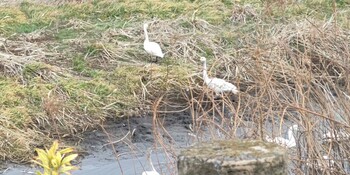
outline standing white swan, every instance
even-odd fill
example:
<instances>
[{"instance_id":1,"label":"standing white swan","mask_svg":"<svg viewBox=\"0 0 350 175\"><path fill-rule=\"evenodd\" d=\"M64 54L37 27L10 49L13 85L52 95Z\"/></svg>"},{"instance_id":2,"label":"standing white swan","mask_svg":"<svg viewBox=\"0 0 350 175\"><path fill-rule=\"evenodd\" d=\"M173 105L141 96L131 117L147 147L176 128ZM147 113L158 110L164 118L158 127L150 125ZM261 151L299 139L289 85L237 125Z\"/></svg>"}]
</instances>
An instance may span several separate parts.
<instances>
[{"instance_id":1,"label":"standing white swan","mask_svg":"<svg viewBox=\"0 0 350 175\"><path fill-rule=\"evenodd\" d=\"M207 74L206 58L205 57L201 57L200 61L203 63L203 77L204 81L209 88L213 90L216 94L217 95L221 94L224 92L231 92L235 94L239 92L236 86L230 83L225 81L225 80L217 78L209 78Z\"/></svg>"},{"instance_id":2,"label":"standing white swan","mask_svg":"<svg viewBox=\"0 0 350 175\"><path fill-rule=\"evenodd\" d=\"M148 26L148 25L146 22L144 25L144 31L145 37L144 44L144 48L147 53L153 56L156 56L156 62L158 61L157 57L163 58L164 56L164 55L161 49L159 44L154 42L150 42L149 39L147 30Z\"/></svg>"},{"instance_id":3,"label":"standing white swan","mask_svg":"<svg viewBox=\"0 0 350 175\"><path fill-rule=\"evenodd\" d=\"M150 150L148 157L147 155L147 160L148 160L151 166L152 170L153 171L144 171L143 170L142 175L160 175L156 170L153 165L151 158L151 156L152 150Z\"/></svg>"},{"instance_id":4,"label":"standing white swan","mask_svg":"<svg viewBox=\"0 0 350 175\"><path fill-rule=\"evenodd\" d=\"M288 139L286 139L282 137L277 137L273 139L271 138L267 135L266 137L266 141L271 142L273 142L284 147L291 148L296 146L296 143L295 138L293 134L293 132L297 131L298 127L298 125L294 125L290 127L288 131Z\"/></svg>"},{"instance_id":5,"label":"standing white swan","mask_svg":"<svg viewBox=\"0 0 350 175\"><path fill-rule=\"evenodd\" d=\"M338 141L338 142L342 141L346 141L350 140L350 134L342 131L333 130L332 128L332 130L327 132L328 133L323 134L323 140L327 142Z\"/></svg>"}]
</instances>

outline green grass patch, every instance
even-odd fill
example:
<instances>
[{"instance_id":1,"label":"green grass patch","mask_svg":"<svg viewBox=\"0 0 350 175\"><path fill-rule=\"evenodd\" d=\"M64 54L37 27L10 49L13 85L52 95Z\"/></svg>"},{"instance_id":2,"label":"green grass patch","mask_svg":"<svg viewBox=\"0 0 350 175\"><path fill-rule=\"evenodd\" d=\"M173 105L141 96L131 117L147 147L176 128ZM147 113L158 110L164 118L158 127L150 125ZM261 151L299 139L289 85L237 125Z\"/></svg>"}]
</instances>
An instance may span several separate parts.
<instances>
[{"instance_id":1,"label":"green grass patch","mask_svg":"<svg viewBox=\"0 0 350 175\"><path fill-rule=\"evenodd\" d=\"M73 65L73 70L81 73L82 72L86 70L88 68L86 60L81 56L77 56L75 57L74 57L72 61Z\"/></svg>"},{"instance_id":2,"label":"green grass patch","mask_svg":"<svg viewBox=\"0 0 350 175\"><path fill-rule=\"evenodd\" d=\"M130 21L139 22L151 19L173 19L182 16L192 17L195 13L195 16L216 25L221 25L230 23L230 18L232 14L232 7L238 3L230 1L220 1L216 2L204 1L197 2L185 1L148 1L146 4L139 1L127 1L115 3L107 0L105 1L94 1L93 3L71 4L66 4L58 6L42 5L34 4L26 2L22 3L20 7L3 10L0 13L0 27L4 27L4 30L8 33L14 32L21 33L28 33L42 28L52 23L66 23L72 19L84 21L95 24L94 28L88 29L96 32L110 28L120 28L127 27L132 25ZM331 1L307 1L304 3L293 3L271 2L262 3L256 0L246 0L239 3L242 5L250 5L256 9L258 16L262 13L269 16L263 16L265 20L276 22L276 20L283 22L294 18L299 19L307 17L319 18L330 17L334 11L333 4ZM62 39L73 37L77 34L76 31L67 29L59 32L57 38ZM343 0L338 0L336 4L338 11L344 10L349 7L349 3ZM348 13L345 14L341 13L339 19L346 21L345 17Z\"/></svg>"},{"instance_id":3,"label":"green grass patch","mask_svg":"<svg viewBox=\"0 0 350 175\"><path fill-rule=\"evenodd\" d=\"M102 111L107 110L103 108L108 106L116 112L114 113L119 113L133 108L137 106L138 100L134 94L139 93L140 89L140 78L138 74L137 74L140 70L134 67L126 67L122 67L117 70L111 74L107 73L101 73L98 77L88 80L82 80L77 78L71 79L61 79L60 83L63 88L63 91L67 93L70 99L67 101L67 105L75 107L77 111L84 111L92 116L101 117L105 117L109 114Z\"/></svg>"},{"instance_id":4,"label":"green grass patch","mask_svg":"<svg viewBox=\"0 0 350 175\"><path fill-rule=\"evenodd\" d=\"M40 29L42 29L48 26L50 24L46 23L37 22L33 22L31 23L19 23L8 26L8 29L20 34L23 33L30 33Z\"/></svg>"},{"instance_id":5,"label":"green grass patch","mask_svg":"<svg viewBox=\"0 0 350 175\"><path fill-rule=\"evenodd\" d=\"M94 44L89 44L91 45L86 46L85 51L86 54L90 56L95 56L102 52L103 50L103 48L101 44L97 43L92 43Z\"/></svg>"},{"instance_id":6,"label":"green grass patch","mask_svg":"<svg viewBox=\"0 0 350 175\"><path fill-rule=\"evenodd\" d=\"M27 19L35 21L40 21L49 22L54 20L58 17L59 13L56 8L52 6L35 4L27 2L23 2L20 6L20 10L26 15Z\"/></svg>"},{"instance_id":7,"label":"green grass patch","mask_svg":"<svg viewBox=\"0 0 350 175\"><path fill-rule=\"evenodd\" d=\"M27 18L26 17L24 13L18 8L14 7L8 8L0 7L0 27L3 27L10 24L17 23L25 22Z\"/></svg>"},{"instance_id":8,"label":"green grass patch","mask_svg":"<svg viewBox=\"0 0 350 175\"><path fill-rule=\"evenodd\" d=\"M75 38L79 35L79 31L72 29L62 29L55 35L55 39L58 40L71 39Z\"/></svg>"},{"instance_id":9,"label":"green grass patch","mask_svg":"<svg viewBox=\"0 0 350 175\"><path fill-rule=\"evenodd\" d=\"M99 74L98 70L95 70L90 67L89 68L89 63L85 60L83 56L77 55L79 56L74 57L72 61L73 66L72 66L74 71L78 72L81 75L91 77L97 77Z\"/></svg>"},{"instance_id":10,"label":"green grass patch","mask_svg":"<svg viewBox=\"0 0 350 175\"><path fill-rule=\"evenodd\" d=\"M0 96L5 98L0 98L0 114L8 118L10 122L21 129L26 128L36 113L40 112L41 101L44 96L48 94L48 90L45 84L40 84L40 81L33 81L32 80L33 84L26 86L22 85L18 82L8 78L0 79Z\"/></svg>"},{"instance_id":11,"label":"green grass patch","mask_svg":"<svg viewBox=\"0 0 350 175\"><path fill-rule=\"evenodd\" d=\"M118 90L118 94L122 95L125 94L132 94L140 90L140 82L142 74L143 74L142 67L128 66L122 66L124 67L120 67L116 68L116 69L111 76L112 76L112 82L116 82L114 83L117 84L119 88Z\"/></svg>"},{"instance_id":12,"label":"green grass patch","mask_svg":"<svg viewBox=\"0 0 350 175\"><path fill-rule=\"evenodd\" d=\"M25 106L23 105L24 101L23 102L22 98L25 97L24 87L20 85L14 80L7 78L4 77L0 78L0 96L3 97L7 97L5 98L0 98L1 109L4 110L8 108L12 108L18 106Z\"/></svg>"},{"instance_id":13,"label":"green grass patch","mask_svg":"<svg viewBox=\"0 0 350 175\"><path fill-rule=\"evenodd\" d=\"M47 65L43 63L37 62L39 63L34 63L25 65L23 69L23 75L26 79L30 79L36 77L40 74L41 70L42 72L43 70L48 68L48 65Z\"/></svg>"}]
</instances>

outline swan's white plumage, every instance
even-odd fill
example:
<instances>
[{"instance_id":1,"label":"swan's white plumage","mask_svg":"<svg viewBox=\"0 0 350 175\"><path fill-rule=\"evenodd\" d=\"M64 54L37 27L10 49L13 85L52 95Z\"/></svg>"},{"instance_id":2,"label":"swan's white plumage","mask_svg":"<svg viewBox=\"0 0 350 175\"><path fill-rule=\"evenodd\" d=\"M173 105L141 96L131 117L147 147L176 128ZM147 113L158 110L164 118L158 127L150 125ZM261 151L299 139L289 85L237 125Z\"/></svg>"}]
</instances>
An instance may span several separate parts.
<instances>
[{"instance_id":1,"label":"swan's white plumage","mask_svg":"<svg viewBox=\"0 0 350 175\"><path fill-rule=\"evenodd\" d=\"M159 44L154 42L150 42L148 36L147 27L148 29L148 24L144 24L144 29L145 37L144 44L144 48L146 52L153 56L156 56L162 58L164 57L164 55L161 49Z\"/></svg>"},{"instance_id":2,"label":"swan's white plumage","mask_svg":"<svg viewBox=\"0 0 350 175\"><path fill-rule=\"evenodd\" d=\"M164 57L164 54L162 52L160 47L157 43L153 42L148 42L148 44L145 40L144 44L144 48L146 51L148 53L154 56L156 56L162 58Z\"/></svg>"},{"instance_id":3,"label":"swan's white plumage","mask_svg":"<svg viewBox=\"0 0 350 175\"><path fill-rule=\"evenodd\" d=\"M151 166L152 170L153 171L144 171L143 170L142 175L160 175L156 170L153 165L151 158L152 149L151 151L150 149L149 156L148 154L147 158Z\"/></svg>"},{"instance_id":4,"label":"swan's white plumage","mask_svg":"<svg viewBox=\"0 0 350 175\"><path fill-rule=\"evenodd\" d=\"M236 86L230 83L225 81L225 80L217 78L209 78L207 74L206 59L207 58L201 57L201 62L203 62L203 77L204 81L209 88L213 90L217 95L222 93L225 92L231 92L235 94L239 92Z\"/></svg>"},{"instance_id":5,"label":"swan's white plumage","mask_svg":"<svg viewBox=\"0 0 350 175\"><path fill-rule=\"evenodd\" d=\"M161 175L156 171L145 171L141 173L143 174L141 175Z\"/></svg>"},{"instance_id":6,"label":"swan's white plumage","mask_svg":"<svg viewBox=\"0 0 350 175\"><path fill-rule=\"evenodd\" d=\"M329 142L334 141L346 141L350 140L350 134L342 131L339 131L341 132L334 130L330 131L327 132L327 133L323 135L323 138L324 140Z\"/></svg>"},{"instance_id":7,"label":"swan's white plumage","mask_svg":"<svg viewBox=\"0 0 350 175\"><path fill-rule=\"evenodd\" d=\"M273 138L273 139L268 136L265 137L266 141L271 142L273 142L284 147L291 148L296 146L296 143L295 138L293 134L293 132L297 131L298 127L298 125L295 125L291 126L288 130L288 139L286 139L282 137L277 137Z\"/></svg>"},{"instance_id":8,"label":"swan's white plumage","mask_svg":"<svg viewBox=\"0 0 350 175\"><path fill-rule=\"evenodd\" d=\"M306 165L310 167L318 169L323 170L326 168L327 169L333 170L335 168L335 164L336 162L327 155L323 155L323 157L322 155L323 161L320 159L316 159L316 163L311 163L313 164L308 163L311 161L308 159L306 161Z\"/></svg>"},{"instance_id":9,"label":"swan's white plumage","mask_svg":"<svg viewBox=\"0 0 350 175\"><path fill-rule=\"evenodd\" d=\"M266 136L266 141L271 142L273 142L281 146L289 148L295 147L296 145L295 141L291 141L288 139L286 139L282 137L277 137L273 138L273 139L268 136Z\"/></svg>"}]
</instances>

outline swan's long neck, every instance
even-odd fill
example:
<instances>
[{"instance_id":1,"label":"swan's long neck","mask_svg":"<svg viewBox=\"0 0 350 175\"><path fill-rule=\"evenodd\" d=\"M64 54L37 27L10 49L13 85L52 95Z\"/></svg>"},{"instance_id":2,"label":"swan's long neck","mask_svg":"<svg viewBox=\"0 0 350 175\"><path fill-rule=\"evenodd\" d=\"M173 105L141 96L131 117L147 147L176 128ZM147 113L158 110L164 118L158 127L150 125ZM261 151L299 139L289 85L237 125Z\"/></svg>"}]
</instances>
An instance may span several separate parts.
<instances>
[{"instance_id":1,"label":"swan's long neck","mask_svg":"<svg viewBox=\"0 0 350 175\"><path fill-rule=\"evenodd\" d=\"M289 141L295 142L295 138L293 134L293 128L290 128L288 131L288 137Z\"/></svg>"},{"instance_id":2,"label":"swan's long neck","mask_svg":"<svg viewBox=\"0 0 350 175\"><path fill-rule=\"evenodd\" d=\"M155 170L154 166L152 162L151 155L150 153L149 160L151 167L153 172L154 170L156 173L156 168Z\"/></svg>"},{"instance_id":3,"label":"swan's long neck","mask_svg":"<svg viewBox=\"0 0 350 175\"><path fill-rule=\"evenodd\" d=\"M210 81L209 78L207 74L207 70L206 61L203 61L203 78L206 84L207 82L207 85Z\"/></svg>"},{"instance_id":4,"label":"swan's long neck","mask_svg":"<svg viewBox=\"0 0 350 175\"><path fill-rule=\"evenodd\" d=\"M145 41L145 42L149 42L148 33L147 31L147 27L145 25L144 27Z\"/></svg>"}]
</instances>

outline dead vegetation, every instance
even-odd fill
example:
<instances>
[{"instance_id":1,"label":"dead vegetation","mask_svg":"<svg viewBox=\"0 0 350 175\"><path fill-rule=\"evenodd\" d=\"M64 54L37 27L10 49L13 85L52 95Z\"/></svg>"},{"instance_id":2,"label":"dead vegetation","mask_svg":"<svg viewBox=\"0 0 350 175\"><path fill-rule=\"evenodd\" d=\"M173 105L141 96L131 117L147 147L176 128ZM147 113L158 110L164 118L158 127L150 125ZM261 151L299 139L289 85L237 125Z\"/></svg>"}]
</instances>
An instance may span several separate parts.
<instances>
[{"instance_id":1,"label":"dead vegetation","mask_svg":"<svg viewBox=\"0 0 350 175\"><path fill-rule=\"evenodd\" d=\"M304 17L299 9L309 9L314 2L307 4L287 2L281 6L274 4L255 4L249 1L239 5L205 2L198 5L188 2L187 6L174 2L164 3L151 1L149 5L153 3L161 6L147 11L147 5L140 7L140 13L133 9L134 17L131 12L122 12L121 6L110 6L105 14L82 14L75 16L74 9L79 8L91 11L93 7L88 4L70 4L73 10L66 13L67 20L51 20L52 25L48 25L26 33L8 35L13 24L1 28L4 24L0 17L0 32L6 30L0 41L0 124L0 155L3 160L26 161L31 156L34 147L41 146L54 138L66 139L79 137L82 132L94 127L109 117L136 116L141 112L152 113L155 117L166 113L187 110L191 111L193 121L192 130L197 137L206 140L213 138L227 138L264 139L266 135L278 136L285 133L287 128L292 123L300 125L297 135L298 146L292 150L293 172L307 173L346 174L349 154L348 147L348 138L341 140L331 139L326 142L322 136L328 132L340 132L349 133L350 98L349 75L350 67L349 34L349 21L344 17L349 11L331 8L323 13L332 14L326 18L318 16L320 12L314 12L315 16ZM220 100L214 99L210 91L203 86L199 60L200 56L207 56L210 75L223 78L237 85L242 92L236 97L229 95ZM143 38L142 25L144 21L152 22L149 29L150 37L164 48L166 57L160 64L148 64L149 58L142 49ZM55 9L55 7L40 6L39 10L29 4L24 7L32 10L31 22L41 20L39 13L46 8ZM202 126L212 128L211 135L200 135ZM106 8L110 1L97 2L99 10ZM27 31L27 25L17 25L19 31ZM123 3L122 7L132 7L134 3ZM91 20L94 15L101 17L99 21ZM51 12L45 20L58 14ZM137 16L144 13L147 15L144 19ZM216 13L218 9L223 10L222 14ZM110 13L119 13L109 18ZM294 12L285 7L294 8ZM328 156L329 160L324 159L324 155ZM330 165L328 160L335 161ZM154 14L157 18L151 19Z\"/></svg>"}]
</instances>

